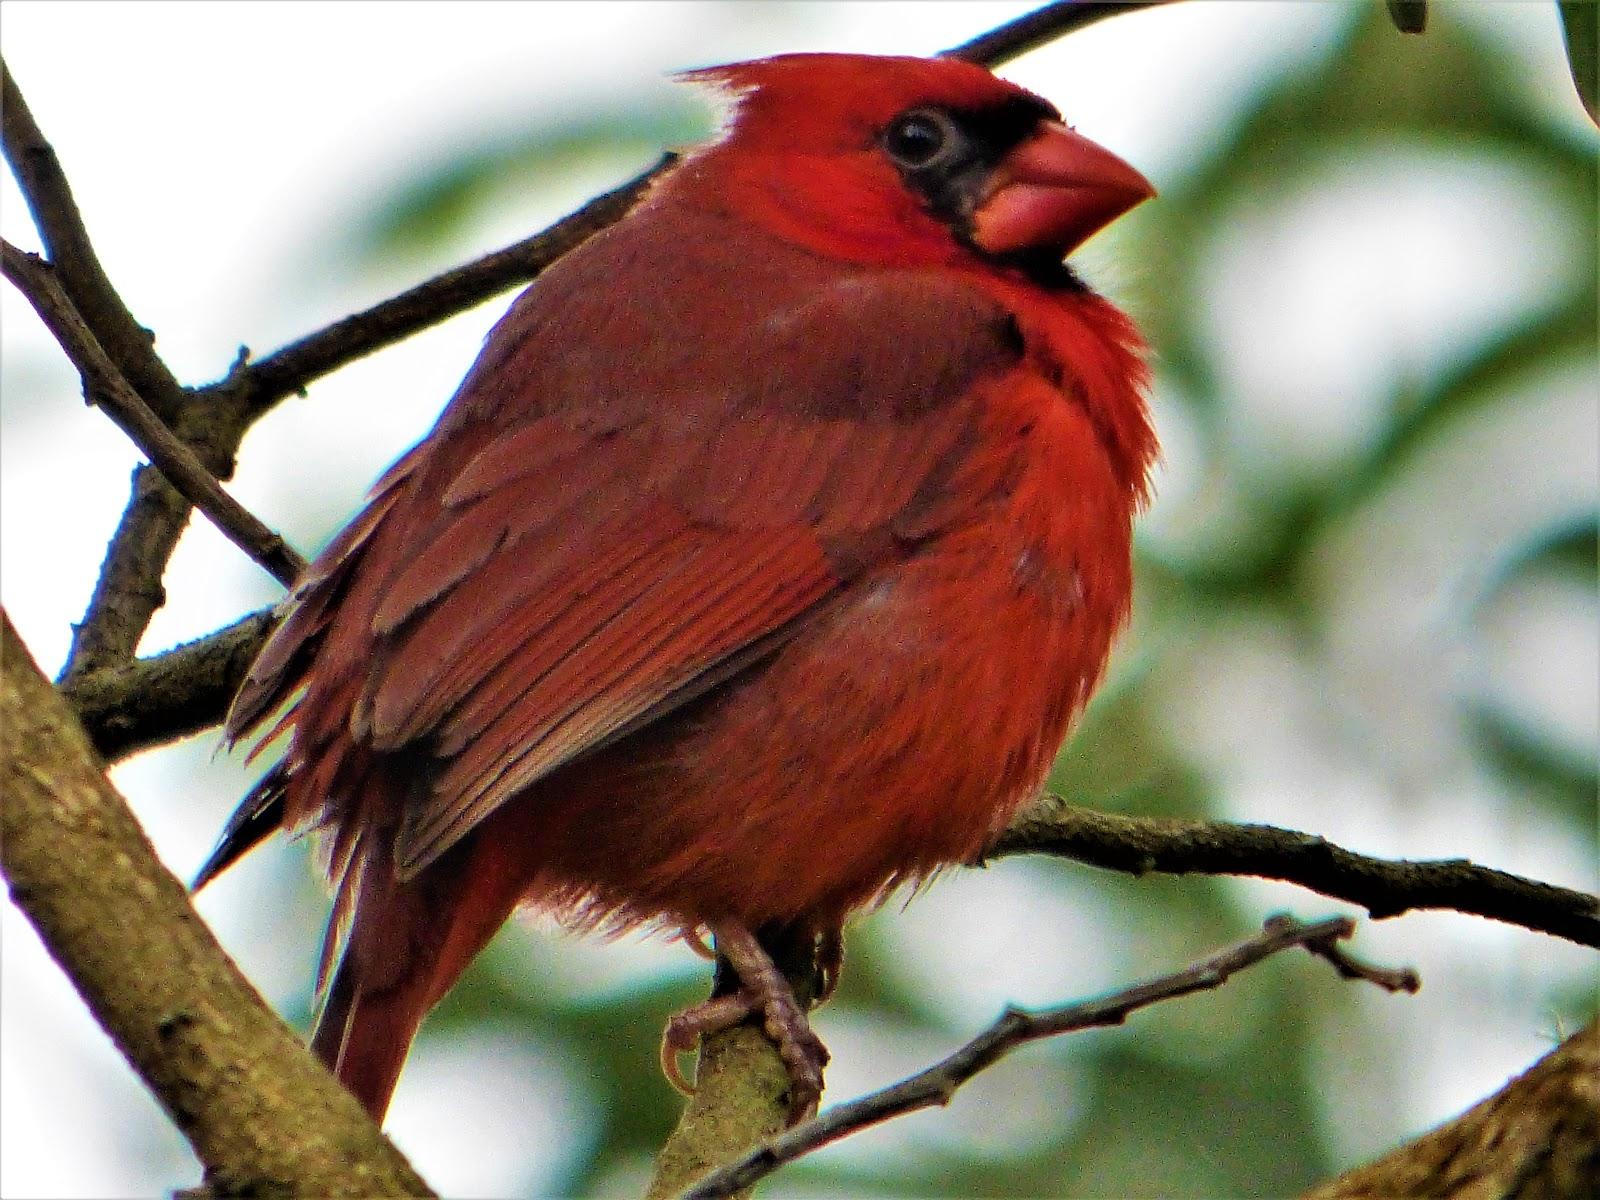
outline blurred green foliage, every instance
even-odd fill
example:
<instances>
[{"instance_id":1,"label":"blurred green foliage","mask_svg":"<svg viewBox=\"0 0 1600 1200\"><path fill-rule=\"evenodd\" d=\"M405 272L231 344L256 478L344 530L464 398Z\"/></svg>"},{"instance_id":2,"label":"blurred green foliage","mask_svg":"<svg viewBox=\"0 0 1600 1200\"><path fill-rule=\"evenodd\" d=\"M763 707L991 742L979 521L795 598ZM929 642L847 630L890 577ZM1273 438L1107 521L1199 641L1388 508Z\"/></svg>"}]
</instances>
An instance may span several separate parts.
<instances>
[{"instance_id":1,"label":"blurred green foliage","mask_svg":"<svg viewBox=\"0 0 1600 1200\"><path fill-rule=\"evenodd\" d=\"M1505 388L1568 363L1596 361L1597 296L1592 268L1431 372L1402 376L1385 401L1377 435L1328 468L1269 479L1229 454L1225 435L1230 399L1204 313L1215 230L1244 211L1262 207L1324 167L1378 146L1418 153L1443 146L1476 158L1502 159L1544 185L1554 209L1585 214L1570 255L1591 268L1595 261L1595 148L1533 112L1494 43L1438 18L1423 37L1401 37L1378 6L1351 8L1336 45L1257 91L1234 122L1194 149L1184 176L1130 221L1118 252L1151 267L1161 286L1137 295L1135 309L1159 358L1164 390L1198 431L1205 472L1236 495L1249 518L1197 549L1178 536L1141 544L1139 612L1127 654L1060 762L1052 784L1083 804L1163 815L1227 815L1218 780L1177 741L1161 650L1230 614L1285 630L1314 648L1330 620L1307 568L1334 528L1381 499L1427 447L1454 436L1474 411L1502 404ZM1087 1036L1069 1046L1030 1050L1061 1076L1059 1129L1018 1153L986 1154L954 1132L907 1156L814 1158L774 1181L770 1194L854 1196L1271 1196L1289 1194L1342 1166L1324 1123L1310 1030L1320 1010L1348 1000L1301 963L1272 964L1210 1002L1233 1038L1226 1053L1184 1061L1161 1034L1143 1037ZM443 1038L481 1021L512 1022L580 1059L592 1106L588 1148L552 1190L583 1196L617 1187L662 1142L678 1104L650 1064L663 1015L697 998L699 985L678 980L581 1002L542 991L536 975L506 962L527 948L502 939L447 1000L424 1036ZM601 112L583 111L426 165L387 197L359 249L386 262L441 241L508 195L601 155L639 154L692 138L704 124L693 111L616 103ZM1460 713L1470 747L1526 806L1529 820L1582 830L1593 818L1597 779L1592 746L1576 748L1501 706L1467 703ZM1126 881L1059 865L1052 876L1095 889L1138 930L1165 931L1126 956L1129 982L1251 928L1259 917L1233 885L1212 879ZM896 959L894 907L853 932L851 966L834 1007L874 1024L922 1032L950 1046L964 1034L884 965ZM1597 575L1594 510L1546 529L1500 566L1491 595L1521 579L1554 574L1592 592ZM1562 5L1575 48L1587 35L1592 73L1593 4ZM1550 1009L1578 1022L1593 995L1571 987L1552 990ZM1208 1018L1172 1014L1179 1030Z\"/></svg>"}]
</instances>

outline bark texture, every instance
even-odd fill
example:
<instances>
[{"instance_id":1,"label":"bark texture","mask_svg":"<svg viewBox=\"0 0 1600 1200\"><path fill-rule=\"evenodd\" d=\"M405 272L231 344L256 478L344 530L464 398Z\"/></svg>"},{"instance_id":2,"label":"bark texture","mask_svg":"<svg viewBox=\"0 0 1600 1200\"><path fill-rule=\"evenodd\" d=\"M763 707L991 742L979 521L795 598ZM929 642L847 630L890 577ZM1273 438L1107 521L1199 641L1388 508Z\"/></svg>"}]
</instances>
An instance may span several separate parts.
<instances>
[{"instance_id":1,"label":"bark texture","mask_svg":"<svg viewBox=\"0 0 1600 1200\"><path fill-rule=\"evenodd\" d=\"M408 1163L244 979L194 911L182 884L166 870L102 768L70 708L42 675L6 617L0 641L0 860L11 893L95 1015L193 1146L205 1168L212 1196L395 1197L433 1194Z\"/></svg>"}]
</instances>

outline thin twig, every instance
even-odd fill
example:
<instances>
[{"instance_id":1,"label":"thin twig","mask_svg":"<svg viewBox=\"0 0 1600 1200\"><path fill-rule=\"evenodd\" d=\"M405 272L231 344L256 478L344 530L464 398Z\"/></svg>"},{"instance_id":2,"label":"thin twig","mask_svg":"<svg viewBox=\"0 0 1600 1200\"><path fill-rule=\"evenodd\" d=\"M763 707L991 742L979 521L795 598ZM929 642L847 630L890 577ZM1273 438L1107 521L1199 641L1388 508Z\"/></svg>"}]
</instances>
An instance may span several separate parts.
<instances>
[{"instance_id":1,"label":"thin twig","mask_svg":"<svg viewBox=\"0 0 1600 1200\"><path fill-rule=\"evenodd\" d=\"M111 417L187 499L204 512L225 535L280 582L289 587L306 564L282 539L223 490L190 448L180 441L132 388L102 348L56 279L52 265L7 243L0 243L0 261L5 275L31 303L44 323L83 376L86 396Z\"/></svg>"},{"instance_id":2,"label":"thin twig","mask_svg":"<svg viewBox=\"0 0 1600 1200\"><path fill-rule=\"evenodd\" d=\"M0 118L4 152L37 227L47 255L59 273L61 287L108 356L154 411L170 422L176 415L182 393L179 384L154 350L151 333L135 319L109 281L95 251L65 175L54 150L41 131L8 69L0 60Z\"/></svg>"},{"instance_id":3,"label":"thin twig","mask_svg":"<svg viewBox=\"0 0 1600 1200\"><path fill-rule=\"evenodd\" d=\"M1135 875L1151 872L1244 875L1285 881L1365 907L1372 918L1381 919L1420 909L1449 910L1493 919L1593 947L1600 947L1600 898L1457 859L1422 861L1388 860L1355 853L1310 834L1270 826L1123 816L1076 807L1057 796L1046 796L1016 818L994 846L990 858L1020 853L1045 853Z\"/></svg>"},{"instance_id":4,"label":"thin twig","mask_svg":"<svg viewBox=\"0 0 1600 1200\"><path fill-rule=\"evenodd\" d=\"M1350 937L1357 927L1351 918L1333 918L1308 924L1281 916L1272 918L1259 933L1175 973L1094 999L1038 1012L1009 1007L993 1025L942 1061L892 1086L826 1110L818 1116L776 1136L736 1160L712 1172L682 1194L682 1200L719 1200L741 1191L793 1160L872 1125L921 1109L947 1105L961 1086L1026 1042L1092 1028L1119 1025L1134 1011L1161 1002L1219 987L1234 974L1292 946L1317 947ZM1363 967L1356 977L1377 981L1388 972Z\"/></svg>"},{"instance_id":5,"label":"thin twig","mask_svg":"<svg viewBox=\"0 0 1600 1200\"><path fill-rule=\"evenodd\" d=\"M365 311L348 316L253 363L240 362L226 379L196 393L227 392L242 396L250 420L257 418L287 396L301 393L313 380L483 302L512 287L531 281L553 262L626 214L675 156L666 155L660 163L618 187L595 198L556 224L519 242L430 279Z\"/></svg>"},{"instance_id":6,"label":"thin twig","mask_svg":"<svg viewBox=\"0 0 1600 1200\"><path fill-rule=\"evenodd\" d=\"M1043 45L1109 17L1154 6L1171 0L1058 0L943 52L941 56L967 60L993 69Z\"/></svg>"},{"instance_id":7,"label":"thin twig","mask_svg":"<svg viewBox=\"0 0 1600 1200\"><path fill-rule=\"evenodd\" d=\"M1410 967L1390 968L1364 963L1351 957L1334 936L1306 941L1304 945L1308 952L1329 962L1342 978L1366 981L1387 991L1414 994L1421 989L1421 979L1415 969ZM1269 918L1269 924L1286 919L1282 917Z\"/></svg>"}]
</instances>

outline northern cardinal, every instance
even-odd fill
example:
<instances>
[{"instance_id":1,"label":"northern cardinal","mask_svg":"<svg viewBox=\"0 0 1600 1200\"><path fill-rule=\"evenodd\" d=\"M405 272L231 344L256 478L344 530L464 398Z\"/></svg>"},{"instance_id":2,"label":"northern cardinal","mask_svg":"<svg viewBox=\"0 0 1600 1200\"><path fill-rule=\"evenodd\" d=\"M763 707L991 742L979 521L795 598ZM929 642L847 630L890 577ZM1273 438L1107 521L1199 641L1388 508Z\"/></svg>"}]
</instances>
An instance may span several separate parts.
<instances>
[{"instance_id":1,"label":"northern cardinal","mask_svg":"<svg viewBox=\"0 0 1600 1200\"><path fill-rule=\"evenodd\" d=\"M793 1117L816 1111L826 1053L756 931L813 939L836 977L840 926L849 912L980 852L1042 783L1071 722L1096 684L1131 601L1130 537L1156 447L1146 410L1140 342L1129 321L1063 264L1067 251L1154 192L1134 168L1066 127L1049 102L962 61L811 53L696 71L734 105L723 133L670 170L626 218L557 262L513 304L432 432L380 479L367 506L310 566L232 706L228 736L292 729L286 754L235 814L198 887L277 827L326 830L336 899L318 979L326 991L312 1046L379 1120L420 1021L519 904L534 904L581 928L709 931L743 986L670 1022L668 1058L703 1034L759 1013L790 1069Z\"/></svg>"}]
</instances>

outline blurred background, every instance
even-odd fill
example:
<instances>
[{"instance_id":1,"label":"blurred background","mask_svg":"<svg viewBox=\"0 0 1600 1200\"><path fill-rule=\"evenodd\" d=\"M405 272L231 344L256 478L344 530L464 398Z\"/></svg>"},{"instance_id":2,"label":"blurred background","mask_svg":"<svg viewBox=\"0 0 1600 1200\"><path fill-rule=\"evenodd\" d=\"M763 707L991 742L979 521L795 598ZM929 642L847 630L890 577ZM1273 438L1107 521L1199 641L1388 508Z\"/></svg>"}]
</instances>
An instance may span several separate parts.
<instances>
[{"instance_id":1,"label":"blurred background","mask_svg":"<svg viewBox=\"0 0 1600 1200\"><path fill-rule=\"evenodd\" d=\"M1437 4L1425 37L1401 37L1375 3L1191 3L1109 20L1004 69L1151 177L1162 194L1081 253L1086 275L1138 318L1153 345L1164 460L1140 538L1137 613L1108 682L1061 759L1054 784L1077 801L1109 810L1278 822L1384 856L1461 857L1590 891L1596 882L1597 641L1596 135L1571 88L1554 3ZM6 60L62 159L110 276L182 379L218 378L244 342L259 354L449 266L523 236L709 127L696 97L664 80L671 70L801 48L930 54L1031 7L1014 3L50 4L6 0ZM1278 959L1209 995L1162 1006L1116 1028L1026 1048L939 1111L896 1122L820 1153L770 1183L769 1196L1281 1196L1382 1151L1492 1092L1595 1010L1595 958L1556 940L1458 915L1417 914L1362 927L1360 953L1423 973L1413 998L1345 984L1303 957ZM704 994L707 967L679 944L579 940L531 920L509 928L423 1030L391 1114L394 1138L449 1196L631 1196L679 1107L654 1062L663 1017ZM944 878L919 898L856 922L842 990L817 1021L834 1054L828 1095L840 1100L933 1061L1013 1003L1062 1003L1172 969L1286 909L1310 918L1346 908L1282 884L1197 878L1132 880L1061 862L1011 860ZM10 905L5 906L0 1016L0 1192L7 1196L153 1196L196 1180L199 1168ZM1 599L47 672L59 668L125 496L135 454L108 421L81 405L76 378L17 293L2 288ZM310 554L350 515L376 474L430 425L509 295L317 384L259 425L246 442L233 494ZM325 899L303 843L265 848L212 888L200 908L270 1001L303 1028ZM254 774L207 735L124 762L113 773L175 873L190 875ZM205 633L279 597L272 582L200 521L180 546L145 654ZM9 176L0 203L5 238L39 244Z\"/></svg>"}]
</instances>

